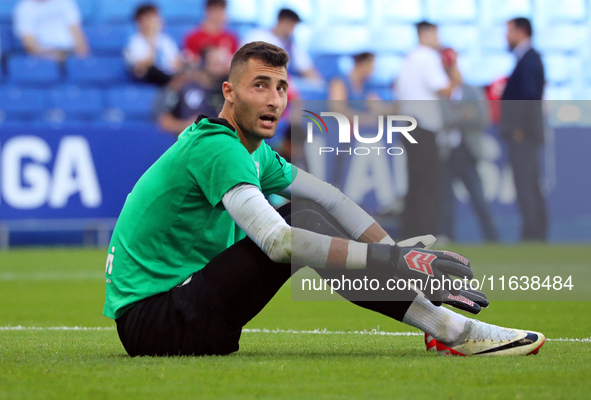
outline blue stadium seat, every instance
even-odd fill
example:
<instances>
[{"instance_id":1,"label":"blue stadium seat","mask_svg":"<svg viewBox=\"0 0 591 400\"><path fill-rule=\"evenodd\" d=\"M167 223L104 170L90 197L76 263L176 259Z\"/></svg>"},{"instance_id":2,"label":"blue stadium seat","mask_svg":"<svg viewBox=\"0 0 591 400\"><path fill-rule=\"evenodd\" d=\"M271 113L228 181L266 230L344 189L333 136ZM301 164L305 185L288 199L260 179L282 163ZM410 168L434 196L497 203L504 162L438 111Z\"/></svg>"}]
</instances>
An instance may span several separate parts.
<instances>
[{"instance_id":1,"label":"blue stadium seat","mask_svg":"<svg viewBox=\"0 0 591 400\"><path fill-rule=\"evenodd\" d=\"M189 32L195 28L196 24L170 24L165 27L165 32L172 37L180 48L183 48L184 44L184 38L187 36Z\"/></svg>"},{"instance_id":2,"label":"blue stadium seat","mask_svg":"<svg viewBox=\"0 0 591 400\"><path fill-rule=\"evenodd\" d=\"M28 127L35 129L42 129L45 131L49 130L54 131L77 129L87 129L90 123L95 120L78 120L54 119L50 113L41 119L25 123Z\"/></svg>"},{"instance_id":3,"label":"blue stadium seat","mask_svg":"<svg viewBox=\"0 0 591 400\"><path fill-rule=\"evenodd\" d=\"M544 92L544 100L574 100L574 95L572 87L569 85L546 85Z\"/></svg>"},{"instance_id":4,"label":"blue stadium seat","mask_svg":"<svg viewBox=\"0 0 591 400\"><path fill-rule=\"evenodd\" d=\"M313 0L260 0L259 6L261 10L265 11L258 16L258 24L264 27L271 27L275 25L279 11L283 8L288 8L296 12L305 24L314 25L317 21L317 14L313 5Z\"/></svg>"},{"instance_id":5,"label":"blue stadium seat","mask_svg":"<svg viewBox=\"0 0 591 400\"><path fill-rule=\"evenodd\" d=\"M545 68L545 77L548 83L554 85L562 85L570 82L573 78L573 73L576 69L576 61L575 57L556 54L547 54L542 56L543 63Z\"/></svg>"},{"instance_id":6,"label":"blue stadium seat","mask_svg":"<svg viewBox=\"0 0 591 400\"><path fill-rule=\"evenodd\" d=\"M113 25L102 24L84 27L92 53L98 55L121 55L122 51L134 29L131 24Z\"/></svg>"},{"instance_id":7,"label":"blue stadium seat","mask_svg":"<svg viewBox=\"0 0 591 400\"><path fill-rule=\"evenodd\" d=\"M367 24L370 15L369 2L354 0L326 0L324 1L314 3L316 5L318 14L319 22L327 26L335 24Z\"/></svg>"},{"instance_id":8,"label":"blue stadium seat","mask_svg":"<svg viewBox=\"0 0 591 400\"><path fill-rule=\"evenodd\" d=\"M296 91L300 93L303 91L325 92L327 88L327 83L323 81L312 80L302 77L294 76L290 76L290 88L294 87Z\"/></svg>"},{"instance_id":9,"label":"blue stadium seat","mask_svg":"<svg viewBox=\"0 0 591 400\"><path fill-rule=\"evenodd\" d=\"M23 128L23 126L26 126L27 121L17 121L13 120L3 119L2 112L0 109L0 129L4 130L5 131L11 131L18 130Z\"/></svg>"},{"instance_id":10,"label":"blue stadium seat","mask_svg":"<svg viewBox=\"0 0 591 400\"><path fill-rule=\"evenodd\" d=\"M449 0L445 1L435 0L426 0L426 15L428 20L437 23L457 23L476 22L477 14L475 0Z\"/></svg>"},{"instance_id":11,"label":"blue stadium seat","mask_svg":"<svg viewBox=\"0 0 591 400\"><path fill-rule=\"evenodd\" d=\"M96 13L95 12L96 0L76 0L83 18L83 21L86 22L92 21Z\"/></svg>"},{"instance_id":12,"label":"blue stadium seat","mask_svg":"<svg viewBox=\"0 0 591 400\"><path fill-rule=\"evenodd\" d=\"M55 61L22 55L9 57L8 64L8 73L10 82L25 85L47 85L57 83L61 77L58 63Z\"/></svg>"},{"instance_id":13,"label":"blue stadium seat","mask_svg":"<svg viewBox=\"0 0 591 400\"><path fill-rule=\"evenodd\" d=\"M315 38L314 42L310 45L310 52L320 54L355 54L363 51L367 51L371 49L370 32L369 27L362 25L342 25L340 26L328 26L324 28L315 30L313 37Z\"/></svg>"},{"instance_id":14,"label":"blue stadium seat","mask_svg":"<svg viewBox=\"0 0 591 400\"><path fill-rule=\"evenodd\" d=\"M230 22L241 23L247 23L256 24L258 23L259 15L263 13L263 10L259 10L258 4L258 0L241 0L237 1L229 1L227 7L227 11L228 17Z\"/></svg>"},{"instance_id":15,"label":"blue stadium seat","mask_svg":"<svg viewBox=\"0 0 591 400\"><path fill-rule=\"evenodd\" d=\"M509 76L513 69L515 64L515 59L510 53L500 53L499 54L480 57L481 56L460 58L458 62L460 70L461 70L465 81L469 84L481 86L487 85L500 78Z\"/></svg>"},{"instance_id":16,"label":"blue stadium seat","mask_svg":"<svg viewBox=\"0 0 591 400\"><path fill-rule=\"evenodd\" d=\"M575 91L576 95L574 97L575 100L587 100L591 99L591 87L588 83L587 85L581 87L577 87L577 90ZM585 118L587 121L591 120L591 115L586 115Z\"/></svg>"},{"instance_id":17,"label":"blue stadium seat","mask_svg":"<svg viewBox=\"0 0 591 400\"><path fill-rule=\"evenodd\" d=\"M133 120L147 120L152 116L154 104L158 92L157 88L149 86L130 86L114 88L107 91L107 106L112 119Z\"/></svg>"},{"instance_id":18,"label":"blue stadium seat","mask_svg":"<svg viewBox=\"0 0 591 400\"><path fill-rule=\"evenodd\" d=\"M327 100L327 95L328 95L326 87L320 87L306 86L300 87L298 84L297 89L300 100Z\"/></svg>"},{"instance_id":19,"label":"blue stadium seat","mask_svg":"<svg viewBox=\"0 0 591 400\"><path fill-rule=\"evenodd\" d=\"M558 1L534 0L534 22L539 26L545 26L557 23L573 23L586 21L588 15L587 6L587 2L584 0L564 0Z\"/></svg>"},{"instance_id":20,"label":"blue stadium seat","mask_svg":"<svg viewBox=\"0 0 591 400\"><path fill-rule=\"evenodd\" d=\"M12 39L11 26L7 24L5 25L0 25L0 47L3 55L4 54L9 53L12 49Z\"/></svg>"},{"instance_id":21,"label":"blue stadium seat","mask_svg":"<svg viewBox=\"0 0 591 400\"><path fill-rule=\"evenodd\" d=\"M400 53L405 54L411 51L418 44L418 40L415 26L408 24L396 24L377 28L371 32L371 50L378 52L391 53Z\"/></svg>"},{"instance_id":22,"label":"blue stadium seat","mask_svg":"<svg viewBox=\"0 0 591 400\"><path fill-rule=\"evenodd\" d=\"M403 62L403 57L386 55L377 55L375 62L374 70L372 74L371 79L372 84L380 86L386 86L392 84L394 80L398 74Z\"/></svg>"},{"instance_id":23,"label":"blue stadium seat","mask_svg":"<svg viewBox=\"0 0 591 400\"><path fill-rule=\"evenodd\" d=\"M491 26L503 24L509 19L517 17L531 17L532 13L531 4L529 0L480 0L480 9L479 14L482 15L482 21L485 26Z\"/></svg>"},{"instance_id":24,"label":"blue stadium seat","mask_svg":"<svg viewBox=\"0 0 591 400\"><path fill-rule=\"evenodd\" d=\"M547 26L535 32L534 39L534 45L542 52L575 52L581 49L589 46L588 31L587 27L583 25L562 24L560 25Z\"/></svg>"},{"instance_id":25,"label":"blue stadium seat","mask_svg":"<svg viewBox=\"0 0 591 400\"><path fill-rule=\"evenodd\" d=\"M498 25L486 28L483 28L480 32L480 38L479 42L482 49L485 54L493 52L504 52L508 51L508 45L506 39L506 27L503 23L503 25Z\"/></svg>"},{"instance_id":26,"label":"blue stadium seat","mask_svg":"<svg viewBox=\"0 0 591 400\"><path fill-rule=\"evenodd\" d=\"M388 26L394 23L415 23L425 18L421 2L421 0L375 0L373 13L378 17L381 25Z\"/></svg>"},{"instance_id":27,"label":"blue stadium seat","mask_svg":"<svg viewBox=\"0 0 591 400\"><path fill-rule=\"evenodd\" d=\"M0 113L8 120L26 120L38 118L44 111L46 107L46 91L42 89L24 89L17 87L4 87L0 88Z\"/></svg>"},{"instance_id":28,"label":"blue stadium seat","mask_svg":"<svg viewBox=\"0 0 591 400\"><path fill-rule=\"evenodd\" d=\"M316 68L323 78L324 80L329 81L336 76L343 74L339 65L339 59L342 57L339 55L318 55L313 57L313 62Z\"/></svg>"},{"instance_id":29,"label":"blue stadium seat","mask_svg":"<svg viewBox=\"0 0 591 400\"><path fill-rule=\"evenodd\" d=\"M232 22L228 24L227 29L235 35L238 39L239 45L242 43L242 39L253 29L259 29L259 26L251 23L246 23ZM301 28L300 24L295 28L294 34Z\"/></svg>"},{"instance_id":30,"label":"blue stadium seat","mask_svg":"<svg viewBox=\"0 0 591 400\"><path fill-rule=\"evenodd\" d=\"M477 50L479 43L479 30L477 26L463 24L465 25L441 25L439 28L439 35L442 46L450 47L460 53Z\"/></svg>"},{"instance_id":31,"label":"blue stadium seat","mask_svg":"<svg viewBox=\"0 0 591 400\"><path fill-rule=\"evenodd\" d=\"M95 21L99 21L111 23L129 23L133 22L133 18L136 7L141 3L145 2L142 0L97 0L97 8Z\"/></svg>"},{"instance_id":32,"label":"blue stadium seat","mask_svg":"<svg viewBox=\"0 0 591 400\"><path fill-rule=\"evenodd\" d=\"M137 130L152 131L155 126L153 121L117 121L105 119L106 120L96 120L88 122L87 126L96 129L104 129L115 130L123 132L130 130Z\"/></svg>"},{"instance_id":33,"label":"blue stadium seat","mask_svg":"<svg viewBox=\"0 0 591 400\"><path fill-rule=\"evenodd\" d=\"M51 92L49 99L49 107L64 114L65 118L69 120L74 119L82 120L89 119L98 119L100 116L104 107L102 90L72 86L60 88Z\"/></svg>"},{"instance_id":34,"label":"blue stadium seat","mask_svg":"<svg viewBox=\"0 0 591 400\"><path fill-rule=\"evenodd\" d=\"M171 24L180 23L184 23L196 25L202 20L205 12L205 0L181 0L165 1L163 0L150 2L142 0L93 0L97 3L95 21L111 23L129 23L133 22L134 14L138 5L146 3L151 3L156 5L159 9L165 21Z\"/></svg>"},{"instance_id":35,"label":"blue stadium seat","mask_svg":"<svg viewBox=\"0 0 591 400\"><path fill-rule=\"evenodd\" d=\"M115 85L129 80L129 75L125 67L122 57L89 57L80 59L73 58L68 60L66 64L67 76L67 81L71 83L91 85Z\"/></svg>"},{"instance_id":36,"label":"blue stadium seat","mask_svg":"<svg viewBox=\"0 0 591 400\"><path fill-rule=\"evenodd\" d=\"M582 78L591 89L591 68L583 68L582 73ZM581 58L581 61L582 65L591 65L588 63L591 63L591 58L589 56Z\"/></svg>"},{"instance_id":37,"label":"blue stadium seat","mask_svg":"<svg viewBox=\"0 0 591 400\"><path fill-rule=\"evenodd\" d=\"M4 0L0 1L0 23L10 23L12 19L13 11L16 4L19 0Z\"/></svg>"},{"instance_id":38,"label":"blue stadium seat","mask_svg":"<svg viewBox=\"0 0 591 400\"><path fill-rule=\"evenodd\" d=\"M205 11L205 0L174 0L172 1L160 1L159 4L160 10L164 19L169 25L179 23L183 23L196 25L203 19Z\"/></svg>"},{"instance_id":39,"label":"blue stadium seat","mask_svg":"<svg viewBox=\"0 0 591 400\"><path fill-rule=\"evenodd\" d=\"M20 39L15 36L14 35L13 29L11 24L0 25L0 35L2 54L6 54L11 53L11 54L18 53L24 53L24 47Z\"/></svg>"}]
</instances>

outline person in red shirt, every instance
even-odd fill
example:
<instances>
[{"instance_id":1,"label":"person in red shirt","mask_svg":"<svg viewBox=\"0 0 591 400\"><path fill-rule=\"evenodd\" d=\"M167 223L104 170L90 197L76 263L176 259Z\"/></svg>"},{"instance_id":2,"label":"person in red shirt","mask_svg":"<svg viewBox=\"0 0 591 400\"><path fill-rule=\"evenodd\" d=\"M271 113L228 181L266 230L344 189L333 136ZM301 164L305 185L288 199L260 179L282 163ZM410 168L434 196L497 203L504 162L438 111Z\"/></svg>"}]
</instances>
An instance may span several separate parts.
<instances>
[{"instance_id":1,"label":"person in red shirt","mask_svg":"<svg viewBox=\"0 0 591 400\"><path fill-rule=\"evenodd\" d=\"M234 34L225 29L226 19L226 8L227 4L226 0L208 0L206 4L206 15L204 20L201 25L189 33L185 40L185 51L190 61L197 61L205 48L212 47L218 47L225 50L229 61L238 48L238 39Z\"/></svg>"}]
</instances>

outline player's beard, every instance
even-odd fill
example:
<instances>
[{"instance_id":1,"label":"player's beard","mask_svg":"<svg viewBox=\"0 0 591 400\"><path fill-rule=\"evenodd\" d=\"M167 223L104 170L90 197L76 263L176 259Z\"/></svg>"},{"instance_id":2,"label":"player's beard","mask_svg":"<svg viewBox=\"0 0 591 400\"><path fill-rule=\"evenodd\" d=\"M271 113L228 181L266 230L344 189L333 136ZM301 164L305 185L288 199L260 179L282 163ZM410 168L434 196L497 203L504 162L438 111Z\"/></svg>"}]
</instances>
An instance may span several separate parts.
<instances>
[{"instance_id":1,"label":"player's beard","mask_svg":"<svg viewBox=\"0 0 591 400\"><path fill-rule=\"evenodd\" d=\"M234 118L240 129L244 135L258 139L270 139L276 134L276 124L272 132L266 131L261 132L258 128L258 123L261 112L247 102L242 100L237 94L234 104Z\"/></svg>"}]
</instances>

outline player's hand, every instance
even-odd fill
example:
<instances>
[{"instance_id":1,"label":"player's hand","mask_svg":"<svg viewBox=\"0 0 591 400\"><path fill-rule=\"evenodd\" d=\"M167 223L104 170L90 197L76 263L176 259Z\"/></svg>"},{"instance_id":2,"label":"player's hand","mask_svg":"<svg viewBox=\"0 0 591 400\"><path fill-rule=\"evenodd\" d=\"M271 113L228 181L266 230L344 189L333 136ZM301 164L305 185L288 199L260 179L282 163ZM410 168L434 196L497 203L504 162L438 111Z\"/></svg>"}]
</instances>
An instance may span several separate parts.
<instances>
[{"instance_id":1,"label":"player's hand","mask_svg":"<svg viewBox=\"0 0 591 400\"><path fill-rule=\"evenodd\" d=\"M447 251L437 251L425 249L421 247L401 247L398 245L368 244L367 265L369 269L380 269L389 270L395 277L402 279L420 281L420 289L430 301L442 301L446 299L444 289L455 296L459 295L461 290L452 288L451 281L456 277L462 279L472 279L473 275L468 259L458 254Z\"/></svg>"},{"instance_id":2,"label":"player's hand","mask_svg":"<svg viewBox=\"0 0 591 400\"><path fill-rule=\"evenodd\" d=\"M432 301L433 305L439 306L444 303L458 309L474 314L479 314L482 308L487 308L489 304L487 297L484 293L465 286L457 295L453 295L447 291L443 291L443 298L442 302Z\"/></svg>"},{"instance_id":3,"label":"player's hand","mask_svg":"<svg viewBox=\"0 0 591 400\"><path fill-rule=\"evenodd\" d=\"M464 286L458 295L454 295L444 289L443 294L443 299L440 301L432 301L433 305L440 306L444 303L467 312L474 314L479 314L482 308L486 308L490 305L485 294L485 293ZM428 249L436 243L436 238L432 235L425 235L407 239L398 243L399 246L404 247L414 247Z\"/></svg>"}]
</instances>

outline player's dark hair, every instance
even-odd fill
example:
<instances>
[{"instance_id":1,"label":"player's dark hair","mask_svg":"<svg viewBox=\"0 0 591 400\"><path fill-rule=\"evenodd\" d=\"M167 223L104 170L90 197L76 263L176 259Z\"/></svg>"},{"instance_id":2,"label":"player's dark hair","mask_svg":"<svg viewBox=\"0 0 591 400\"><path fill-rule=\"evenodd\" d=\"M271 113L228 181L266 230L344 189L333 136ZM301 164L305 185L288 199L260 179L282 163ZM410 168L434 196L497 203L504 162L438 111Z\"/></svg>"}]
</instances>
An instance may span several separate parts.
<instances>
[{"instance_id":1,"label":"player's dark hair","mask_svg":"<svg viewBox=\"0 0 591 400\"><path fill-rule=\"evenodd\" d=\"M154 4L150 3L143 3L145 4L140 4L136 9L134 15L134 19L137 23L144 15L152 13L157 13L158 9Z\"/></svg>"},{"instance_id":2,"label":"player's dark hair","mask_svg":"<svg viewBox=\"0 0 591 400\"><path fill-rule=\"evenodd\" d=\"M206 4L206 8L217 7L227 8L227 1L225 0L207 0Z\"/></svg>"},{"instance_id":3,"label":"player's dark hair","mask_svg":"<svg viewBox=\"0 0 591 400\"><path fill-rule=\"evenodd\" d=\"M530 38L533 34L533 30L532 25L529 19L524 17L520 17L512 19L509 22L513 23L516 28L523 31Z\"/></svg>"},{"instance_id":4,"label":"player's dark hair","mask_svg":"<svg viewBox=\"0 0 591 400\"><path fill-rule=\"evenodd\" d=\"M289 60L289 56L287 52L279 47L262 41L258 41L254 42L251 42L244 45L235 53L232 59L230 69L230 78L233 72L241 65L247 62L251 59L259 60L265 64L274 67L286 67Z\"/></svg>"},{"instance_id":5,"label":"player's dark hair","mask_svg":"<svg viewBox=\"0 0 591 400\"><path fill-rule=\"evenodd\" d=\"M425 30L435 28L437 28L437 25L431 23L425 20L424 20L415 24L416 29L418 34L419 34Z\"/></svg>"},{"instance_id":6,"label":"player's dark hair","mask_svg":"<svg viewBox=\"0 0 591 400\"><path fill-rule=\"evenodd\" d=\"M375 54L370 52L360 52L362 53L355 54L353 57L354 63L357 64L367 61L374 58L375 56Z\"/></svg>"},{"instance_id":7,"label":"player's dark hair","mask_svg":"<svg viewBox=\"0 0 591 400\"><path fill-rule=\"evenodd\" d=\"M297 23L301 22L301 20L298 14L294 11L290 9L286 8L282 8L279 12L278 16L278 20L289 20L294 22Z\"/></svg>"}]
</instances>

